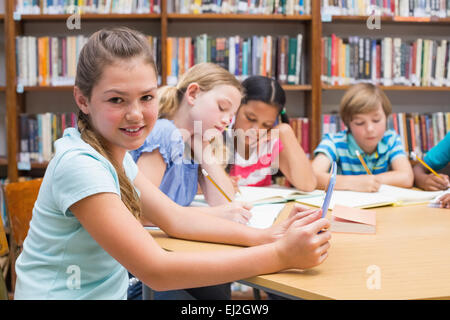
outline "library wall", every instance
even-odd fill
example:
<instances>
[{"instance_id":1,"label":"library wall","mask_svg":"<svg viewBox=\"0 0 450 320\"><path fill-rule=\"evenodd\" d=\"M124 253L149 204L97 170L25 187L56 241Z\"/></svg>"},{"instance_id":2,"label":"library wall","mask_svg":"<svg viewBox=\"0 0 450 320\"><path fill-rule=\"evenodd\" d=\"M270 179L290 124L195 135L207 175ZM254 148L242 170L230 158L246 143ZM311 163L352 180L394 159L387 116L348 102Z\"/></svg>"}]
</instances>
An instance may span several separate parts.
<instances>
[{"instance_id":1,"label":"library wall","mask_svg":"<svg viewBox=\"0 0 450 320\"><path fill-rule=\"evenodd\" d=\"M365 20L364 22L338 23L322 23L323 36L329 36L333 33L340 37L358 36L374 38L393 37L399 37L406 40L414 40L419 38L435 40L442 39L450 39L449 29L448 25L429 24L423 25L403 23L405 24L390 24L381 22L381 29L368 30ZM424 91L394 91L386 90L385 92L393 104L394 112L418 112L422 113L427 112L450 111L450 102L448 99L448 92ZM341 90L323 90L322 99L322 113L330 113L339 109L339 103L345 91Z\"/></svg>"}]
</instances>

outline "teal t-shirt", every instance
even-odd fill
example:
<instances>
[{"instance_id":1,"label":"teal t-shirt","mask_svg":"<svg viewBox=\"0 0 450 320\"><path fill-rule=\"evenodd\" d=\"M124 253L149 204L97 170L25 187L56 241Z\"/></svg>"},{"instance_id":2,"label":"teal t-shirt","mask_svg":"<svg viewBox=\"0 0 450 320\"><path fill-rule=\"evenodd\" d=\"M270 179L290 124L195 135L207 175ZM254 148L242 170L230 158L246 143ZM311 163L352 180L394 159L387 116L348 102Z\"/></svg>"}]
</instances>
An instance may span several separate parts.
<instances>
[{"instance_id":1,"label":"teal t-shirt","mask_svg":"<svg viewBox=\"0 0 450 320\"><path fill-rule=\"evenodd\" d=\"M450 161L450 131L441 141L428 152L424 158L424 160L429 166L435 170L439 170L445 167Z\"/></svg>"},{"instance_id":2,"label":"teal t-shirt","mask_svg":"<svg viewBox=\"0 0 450 320\"><path fill-rule=\"evenodd\" d=\"M17 279L14 299L127 299L128 274L125 268L105 251L88 233L69 209L70 206L82 199L97 193L115 193L120 195L120 188L117 174L111 163L81 139L80 134L75 128L69 128L64 131L63 137L55 142L55 155L48 165L33 212L28 233L23 245L23 250L16 262ZM128 152L124 159L123 166L128 177L133 181L139 170Z\"/></svg>"}]
</instances>

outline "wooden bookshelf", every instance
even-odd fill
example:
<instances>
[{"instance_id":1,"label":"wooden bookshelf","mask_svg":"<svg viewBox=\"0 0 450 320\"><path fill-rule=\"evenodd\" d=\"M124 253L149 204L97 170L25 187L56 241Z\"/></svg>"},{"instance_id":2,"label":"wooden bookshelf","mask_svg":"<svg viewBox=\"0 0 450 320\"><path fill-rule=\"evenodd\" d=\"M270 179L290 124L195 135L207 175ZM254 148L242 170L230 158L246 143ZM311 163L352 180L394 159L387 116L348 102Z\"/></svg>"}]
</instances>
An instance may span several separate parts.
<instances>
[{"instance_id":1,"label":"wooden bookshelf","mask_svg":"<svg viewBox=\"0 0 450 320\"><path fill-rule=\"evenodd\" d=\"M167 15L167 19L172 20L211 20L244 21L250 21L254 20L259 21L311 21L313 16L309 15L286 15L276 14L272 15L254 14L216 14L212 13L198 14L185 14L171 13Z\"/></svg>"},{"instance_id":2,"label":"wooden bookshelf","mask_svg":"<svg viewBox=\"0 0 450 320\"><path fill-rule=\"evenodd\" d=\"M158 14L80 14L80 19L93 20L91 21L98 20L141 20L160 19L162 15ZM20 21L51 21L53 20L58 21L67 19L72 15L68 14L28 14L26 15L21 15L19 22Z\"/></svg>"},{"instance_id":3,"label":"wooden bookshelf","mask_svg":"<svg viewBox=\"0 0 450 320\"><path fill-rule=\"evenodd\" d=\"M310 141L311 151L320 143L321 135L322 97L328 91L346 91L350 86L335 86L323 84L321 80L321 39L323 35L322 29L325 25L329 27L334 24L347 24L352 27L366 22L369 16L332 16L330 22L322 21L320 0L311 0L311 15L286 15L216 14L209 13L201 14L188 14L168 13L166 0L161 1L161 14L81 14L81 19L86 23L93 22L100 24L104 22L105 26L118 25L135 21L141 23L147 21L158 24L160 30L162 63L161 70L162 85L166 84L167 57L165 40L173 33L172 28L176 31L177 23L183 23L203 25L210 22L224 26L223 36L232 36L227 32L225 23L230 22L238 23L245 30L246 26L256 26L265 24L276 25L276 29L272 34L279 34L283 28L290 28L297 23L302 29L304 47L305 63L303 67L306 71L305 85L283 85L284 90L288 92L301 92L305 108L304 113L310 123ZM45 22L62 22L71 16L67 14L52 15L48 14L28 15L21 15L19 20L14 20L14 1L5 1L5 13L0 15L0 23L4 23L5 63L6 76L7 81L6 86L0 86L0 90L6 97L7 129L7 141L8 159L2 162L8 164L8 177L12 181L17 181L19 171L17 167L18 127L18 112L26 112L26 95L17 93L16 80L16 58L15 37L24 34L26 24L35 25ZM410 19L387 16L381 16L380 22L405 28L412 24L421 26L445 25L450 24L450 18ZM396 86L380 86L384 91L445 92L450 92L450 87L419 87L394 85ZM23 92L38 92L44 94L50 94L54 92L70 92L74 86L29 86L23 88ZM47 163L31 163L31 169L46 169ZM377 37L383 34L383 29L377 31Z\"/></svg>"},{"instance_id":4,"label":"wooden bookshelf","mask_svg":"<svg viewBox=\"0 0 450 320\"><path fill-rule=\"evenodd\" d=\"M425 18L403 17L381 16L379 20L383 23L396 24L446 24L450 23L450 18L439 18L437 17ZM370 16L348 16L336 15L331 17L331 21L325 21L322 23L349 23L353 22L358 23L364 22L368 20Z\"/></svg>"},{"instance_id":5,"label":"wooden bookshelf","mask_svg":"<svg viewBox=\"0 0 450 320\"><path fill-rule=\"evenodd\" d=\"M426 86L420 87L422 86L407 86L397 85L393 85L391 86L379 86L382 90L389 91L428 91L432 92L433 91L450 92L450 87L446 87ZM350 85L339 85L331 86L333 85L322 84L322 89L325 90L346 90L350 88Z\"/></svg>"}]
</instances>

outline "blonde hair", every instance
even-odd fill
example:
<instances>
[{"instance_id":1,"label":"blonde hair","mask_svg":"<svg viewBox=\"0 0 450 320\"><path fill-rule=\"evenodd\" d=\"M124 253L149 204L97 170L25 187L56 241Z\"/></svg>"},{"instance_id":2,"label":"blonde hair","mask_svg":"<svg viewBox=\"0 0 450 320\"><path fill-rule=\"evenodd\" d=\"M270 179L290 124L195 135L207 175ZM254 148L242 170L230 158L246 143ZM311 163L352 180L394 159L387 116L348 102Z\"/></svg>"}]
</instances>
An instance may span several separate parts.
<instances>
[{"instance_id":1,"label":"blonde hair","mask_svg":"<svg viewBox=\"0 0 450 320\"><path fill-rule=\"evenodd\" d=\"M159 118L164 118L171 119L179 108L179 106L188 87L192 83L197 83L201 91L211 91L215 86L222 85L229 85L237 88L243 95L243 89L236 77L220 66L212 63L200 63L190 68L180 79L176 86L167 86L163 87L158 90L159 102Z\"/></svg>"},{"instance_id":2,"label":"blonde hair","mask_svg":"<svg viewBox=\"0 0 450 320\"><path fill-rule=\"evenodd\" d=\"M348 127L353 118L354 115L358 114L367 113L377 109L380 103L387 118L392 112L392 107L391 103L383 91L378 87L372 84L366 83L362 83L352 86L344 95L340 104L340 116L345 125Z\"/></svg>"},{"instance_id":3,"label":"blonde hair","mask_svg":"<svg viewBox=\"0 0 450 320\"><path fill-rule=\"evenodd\" d=\"M157 75L156 66L151 52L151 48L145 36L139 32L125 27L117 27L119 28L103 29L98 31L91 35L88 41L82 49L79 56L78 60L75 84L86 98L90 100L93 88L97 84L101 77L105 66L114 64L120 61L125 61L134 58L142 58L143 62L152 66ZM96 130L92 125L89 115L85 114L80 109L78 117L78 128L81 134L81 138L103 156L111 162L115 169L119 180L121 199L130 212L137 218L140 217L141 209L139 197L130 181L126 175L121 162L117 163L108 149L106 141Z\"/></svg>"}]
</instances>

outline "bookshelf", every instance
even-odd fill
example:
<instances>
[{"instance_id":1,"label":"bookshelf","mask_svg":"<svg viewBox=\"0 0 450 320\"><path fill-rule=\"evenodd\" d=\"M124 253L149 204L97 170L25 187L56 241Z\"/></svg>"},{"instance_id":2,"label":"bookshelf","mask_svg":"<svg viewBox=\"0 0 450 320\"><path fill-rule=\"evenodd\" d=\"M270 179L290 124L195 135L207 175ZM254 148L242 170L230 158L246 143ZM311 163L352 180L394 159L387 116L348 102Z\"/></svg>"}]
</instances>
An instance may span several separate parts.
<instances>
[{"instance_id":1,"label":"bookshelf","mask_svg":"<svg viewBox=\"0 0 450 320\"><path fill-rule=\"evenodd\" d=\"M331 99L335 108L339 104L339 100L348 85L331 85L322 83L321 74L321 39L333 32L351 35L365 29L368 16L333 15L328 21L321 15L321 0L311 0L311 13L307 15L257 14L220 14L216 13L184 14L168 12L168 0L161 0L161 13L141 14L97 14L87 13L81 14L81 20L89 33L97 28L109 25L126 25L152 23L152 27L157 26L156 34L161 38L161 68L160 72L162 84L166 84L168 66L166 39L170 37L182 37L188 34L197 35L205 32L214 36L233 36L239 34L275 35L285 33L293 33L298 30L303 34L305 63L301 65L305 72L303 84L282 84L288 96L288 115L297 113L308 118L310 123L309 134L309 142L311 152L321 139L322 114L329 111ZM14 20L14 1L5 1L5 13L0 15L0 23L5 25L6 86L0 86L0 93L6 95L8 168L7 175L12 181L16 181L21 172L17 169L18 138L18 114L27 111L27 107L37 96L42 97L50 95L69 95L74 86L25 86L22 93L17 93L16 80L16 50L15 37L28 34L30 29L46 24L60 27L70 15L66 14L22 14L19 20ZM365 31L366 35L381 38L398 29L407 30L422 30L433 37L435 28L448 29L450 18L422 18L382 16L380 20L383 27L381 30ZM415 87L403 85L381 86L390 95L394 95L398 101L402 96L410 96L413 91L420 97L424 95L429 99L438 96L441 101L448 99L450 87L437 87L431 86ZM31 163L31 168L41 170L46 168L46 163ZM51 36L53 32L44 33ZM33 95L29 99L26 95Z\"/></svg>"}]
</instances>

